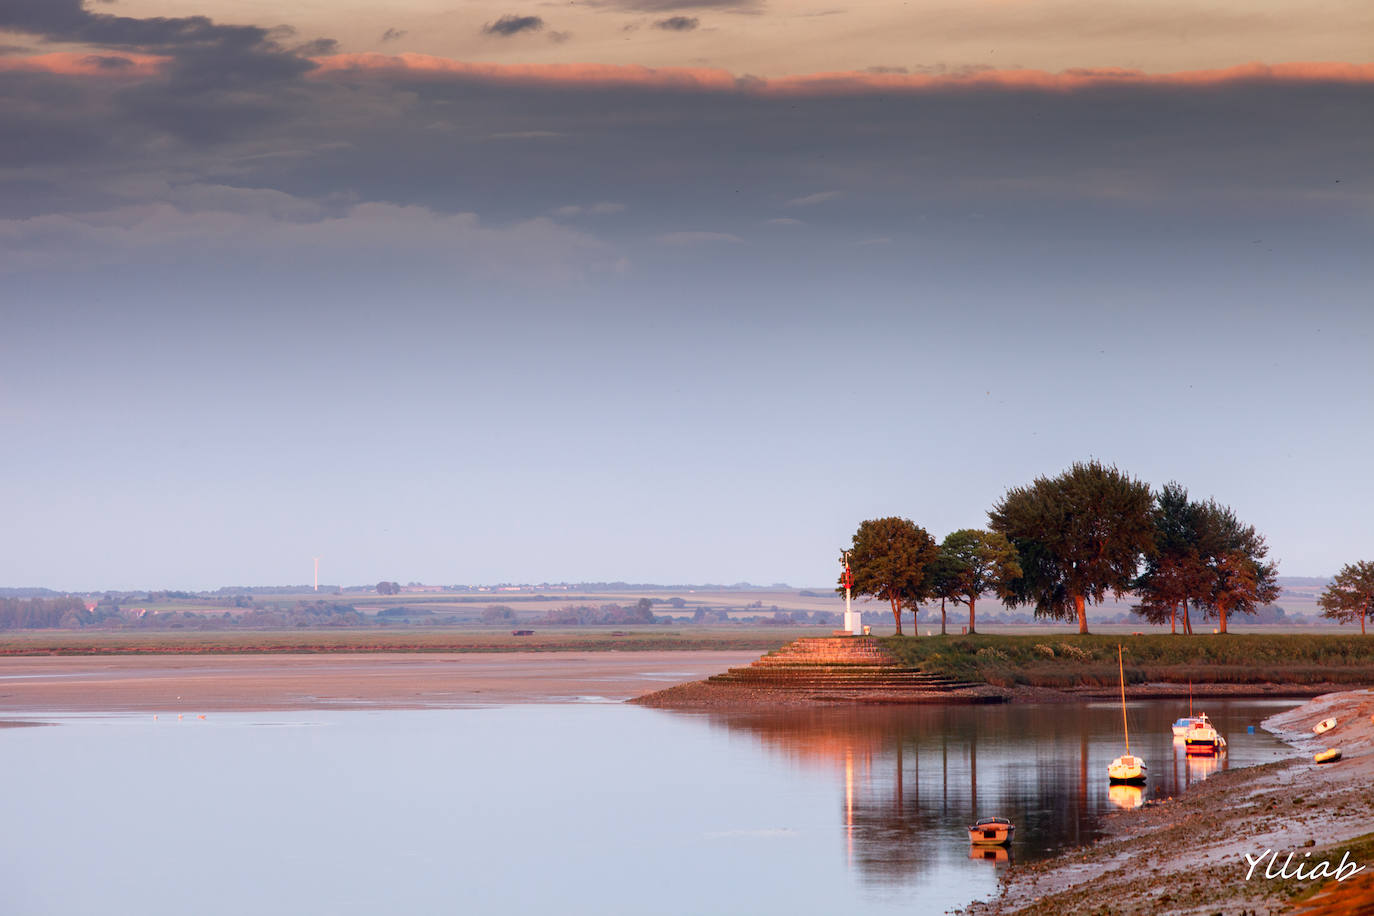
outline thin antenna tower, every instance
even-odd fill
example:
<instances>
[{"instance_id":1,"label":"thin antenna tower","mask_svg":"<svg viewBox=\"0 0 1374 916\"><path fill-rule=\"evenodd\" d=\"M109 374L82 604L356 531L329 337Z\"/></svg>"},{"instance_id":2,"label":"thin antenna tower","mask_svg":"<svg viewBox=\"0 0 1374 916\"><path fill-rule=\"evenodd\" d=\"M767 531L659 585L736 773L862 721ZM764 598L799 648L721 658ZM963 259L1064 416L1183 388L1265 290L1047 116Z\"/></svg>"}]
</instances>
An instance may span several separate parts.
<instances>
[{"instance_id":1,"label":"thin antenna tower","mask_svg":"<svg viewBox=\"0 0 1374 916\"><path fill-rule=\"evenodd\" d=\"M318 593L319 565L320 557L314 557L314 591Z\"/></svg>"}]
</instances>

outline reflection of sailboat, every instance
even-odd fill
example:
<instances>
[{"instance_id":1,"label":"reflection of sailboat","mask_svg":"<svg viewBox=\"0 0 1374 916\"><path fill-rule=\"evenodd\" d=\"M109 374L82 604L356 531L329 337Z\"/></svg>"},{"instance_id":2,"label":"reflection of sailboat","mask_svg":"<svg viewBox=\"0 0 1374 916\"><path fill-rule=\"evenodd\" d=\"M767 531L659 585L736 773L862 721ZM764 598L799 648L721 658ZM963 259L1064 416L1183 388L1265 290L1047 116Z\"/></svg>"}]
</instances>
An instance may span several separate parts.
<instances>
[{"instance_id":1,"label":"reflection of sailboat","mask_svg":"<svg viewBox=\"0 0 1374 916\"><path fill-rule=\"evenodd\" d=\"M1190 755L1216 755L1224 752L1226 748L1226 740L1216 730L1208 719L1205 713L1197 717L1196 723L1189 727L1185 736L1185 742L1186 752Z\"/></svg>"},{"instance_id":2,"label":"reflection of sailboat","mask_svg":"<svg viewBox=\"0 0 1374 916\"><path fill-rule=\"evenodd\" d=\"M1220 755L1210 754L1204 755L1188 754L1186 758L1187 775L1190 781L1204 779L1218 771L1221 766L1221 759Z\"/></svg>"},{"instance_id":3,"label":"reflection of sailboat","mask_svg":"<svg viewBox=\"0 0 1374 916\"><path fill-rule=\"evenodd\" d=\"M1111 803L1123 809L1133 809L1139 807L1143 804L1143 790L1139 785L1123 784L1111 784L1108 791L1108 798Z\"/></svg>"},{"instance_id":4,"label":"reflection of sailboat","mask_svg":"<svg viewBox=\"0 0 1374 916\"><path fill-rule=\"evenodd\" d=\"M1123 729L1126 746L1126 753L1112 761L1108 768L1109 780L1114 783L1145 783L1148 768L1142 759L1131 754L1129 743L1129 733L1127 720L1124 687L1124 665L1122 661L1122 650L1119 644L1118 652L1123 718Z\"/></svg>"},{"instance_id":5,"label":"reflection of sailboat","mask_svg":"<svg viewBox=\"0 0 1374 916\"><path fill-rule=\"evenodd\" d=\"M969 850L969 858L973 860L989 861L998 864L1008 864L1011 860L1010 849L1005 846L990 846L970 845Z\"/></svg>"}]
</instances>

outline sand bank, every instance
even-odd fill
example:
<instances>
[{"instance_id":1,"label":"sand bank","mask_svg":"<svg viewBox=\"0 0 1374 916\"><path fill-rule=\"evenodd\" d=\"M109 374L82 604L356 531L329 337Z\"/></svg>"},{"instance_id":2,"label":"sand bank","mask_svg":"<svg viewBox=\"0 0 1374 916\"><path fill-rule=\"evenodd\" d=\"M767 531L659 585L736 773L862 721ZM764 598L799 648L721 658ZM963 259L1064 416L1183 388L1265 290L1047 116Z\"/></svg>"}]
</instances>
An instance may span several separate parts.
<instances>
[{"instance_id":1,"label":"sand bank","mask_svg":"<svg viewBox=\"0 0 1374 916\"><path fill-rule=\"evenodd\" d=\"M234 656L0 657L0 717L6 712L175 711L285 710L319 708L427 708L538 702L564 702L591 697L620 701L658 688L699 678L754 659L758 652L625 651L605 652L468 654L460 653Z\"/></svg>"},{"instance_id":2,"label":"sand bank","mask_svg":"<svg viewBox=\"0 0 1374 916\"><path fill-rule=\"evenodd\" d=\"M1048 861L1010 868L1003 879L1000 897L965 909L970 916L1003 916L1007 914L1231 914L1326 913L1367 914L1374 911L1374 821L1374 691L1362 690L1328 694L1265 721L1265 727L1295 746L1294 758L1270 764L1226 771L1207 779L1179 797L1108 816L1104 840ZM1329 860L1333 869L1348 850L1349 860L1366 869L1342 882L1330 881L1315 898L1299 903L1296 899L1324 883L1264 876L1266 869L1278 873L1289 852L1294 852L1290 874L1303 862L1310 871L1318 861ZM1341 762L1318 767L1311 754L1328 747L1342 748ZM1336 716L1340 724L1326 736L1313 736L1311 726L1327 716ZM1251 874L1251 864L1268 850L1278 851L1277 865L1267 858Z\"/></svg>"}]
</instances>

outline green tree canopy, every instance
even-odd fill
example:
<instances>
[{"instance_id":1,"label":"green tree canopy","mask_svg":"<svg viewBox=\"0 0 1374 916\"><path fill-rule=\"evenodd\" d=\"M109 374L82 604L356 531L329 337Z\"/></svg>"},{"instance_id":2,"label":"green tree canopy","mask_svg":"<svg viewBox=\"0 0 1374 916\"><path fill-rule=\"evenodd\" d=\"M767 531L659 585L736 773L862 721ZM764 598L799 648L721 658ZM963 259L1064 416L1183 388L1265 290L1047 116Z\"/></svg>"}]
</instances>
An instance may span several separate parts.
<instances>
[{"instance_id":1,"label":"green tree canopy","mask_svg":"<svg viewBox=\"0 0 1374 916\"><path fill-rule=\"evenodd\" d=\"M1087 633L1086 602L1099 603L1109 590L1119 597L1134 584L1142 556L1153 549L1152 496L1148 485L1097 461L1076 464L1055 478L1038 477L1030 486L1010 489L989 513L990 529L1006 536L1016 549L1022 576L1014 580L1004 600L1008 605L1034 604L1036 616L1079 620L1079 633Z\"/></svg>"},{"instance_id":2,"label":"green tree canopy","mask_svg":"<svg viewBox=\"0 0 1374 916\"><path fill-rule=\"evenodd\" d=\"M1242 524L1230 508L1211 500L1197 505L1198 550L1204 572L1202 590L1195 599L1209 618L1215 617L1219 621L1218 632L1227 633L1228 613L1237 612L1252 614L1260 607L1274 601L1281 591L1277 583L1277 564L1266 560L1268 548L1265 538L1252 526Z\"/></svg>"},{"instance_id":3,"label":"green tree canopy","mask_svg":"<svg viewBox=\"0 0 1374 916\"><path fill-rule=\"evenodd\" d=\"M937 588L948 593L949 600L967 605L969 609L968 633L975 633L975 608L977 599L984 593L991 591L1004 598L1013 595L1012 583L1022 575L1016 549L1004 534L977 529L960 529L947 536L941 546L940 557L935 567L939 572L936 582Z\"/></svg>"},{"instance_id":4,"label":"green tree canopy","mask_svg":"<svg viewBox=\"0 0 1374 916\"><path fill-rule=\"evenodd\" d=\"M1208 588L1208 572L1200 552L1201 507L1189 500L1187 490L1176 482L1169 482L1157 494L1152 512L1154 535L1154 549L1146 553L1144 571L1134 586L1140 601L1132 610L1154 624L1170 623L1171 631L1177 633L1178 611L1182 607L1184 633L1192 633L1189 600L1202 595Z\"/></svg>"},{"instance_id":5,"label":"green tree canopy","mask_svg":"<svg viewBox=\"0 0 1374 916\"><path fill-rule=\"evenodd\" d=\"M894 618L897 636L902 634L901 613L903 608L916 609L920 601L928 594L927 571L938 555L938 547L927 531L905 518L889 517L862 522L853 536L849 555L854 594L871 596L889 602ZM843 592L843 585L836 591Z\"/></svg>"},{"instance_id":6,"label":"green tree canopy","mask_svg":"<svg viewBox=\"0 0 1374 916\"><path fill-rule=\"evenodd\" d=\"M1350 622L1358 616L1361 627L1361 635L1365 634L1366 621L1374 601L1374 562L1360 561L1343 567L1318 599L1318 603L1323 609L1323 615L1341 622Z\"/></svg>"}]
</instances>

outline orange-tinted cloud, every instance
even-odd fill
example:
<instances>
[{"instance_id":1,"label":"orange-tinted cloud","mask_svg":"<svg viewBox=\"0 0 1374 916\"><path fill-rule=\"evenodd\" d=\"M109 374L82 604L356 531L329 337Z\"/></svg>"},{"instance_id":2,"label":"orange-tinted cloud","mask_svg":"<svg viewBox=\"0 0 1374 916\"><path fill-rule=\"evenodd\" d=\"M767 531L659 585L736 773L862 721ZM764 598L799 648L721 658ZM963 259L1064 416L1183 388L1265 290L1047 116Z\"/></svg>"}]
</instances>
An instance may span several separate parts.
<instances>
[{"instance_id":1,"label":"orange-tinted cloud","mask_svg":"<svg viewBox=\"0 0 1374 916\"><path fill-rule=\"evenodd\" d=\"M809 96L904 92L965 87L1016 88L1049 91L1071 91L1104 86L1205 86L1256 81L1374 83L1374 65L1334 62L1254 63L1225 68L1157 74L1122 68L1071 69L1055 73L1030 69L984 70L963 74L936 75L843 71L764 78L750 76L738 77L722 69L636 66L600 64L512 64L474 63L418 54L387 55L370 53L337 55L315 59L314 77L376 74L421 79L459 78L501 83L558 87L626 87Z\"/></svg>"},{"instance_id":2,"label":"orange-tinted cloud","mask_svg":"<svg viewBox=\"0 0 1374 916\"><path fill-rule=\"evenodd\" d=\"M372 76L427 80L459 79L553 88L594 88L621 87L771 95L815 96L910 92L958 88L999 88L1050 91L1073 91L1106 86L1154 86L1197 87L1249 82L1307 82L1374 83L1374 64L1327 62L1253 63L1218 69L1157 73L1121 68L1078 68L1055 72L1027 69L988 69L946 74L922 74L840 71L772 77L737 76L724 69L580 63L560 64L506 64L471 62L414 53L393 54L363 53L314 57L312 77ZM110 54L62 52L27 56L0 56L0 72L33 72L106 78L146 78L160 74L170 57L124 52Z\"/></svg>"},{"instance_id":3,"label":"orange-tinted cloud","mask_svg":"<svg viewBox=\"0 0 1374 916\"><path fill-rule=\"evenodd\" d=\"M19 56L0 56L0 72L28 72L108 78L144 78L156 75L171 58L133 53L102 54L94 53L60 52L37 55Z\"/></svg>"},{"instance_id":4,"label":"orange-tinted cloud","mask_svg":"<svg viewBox=\"0 0 1374 916\"><path fill-rule=\"evenodd\" d=\"M314 59L318 67L312 74L318 76L342 73L396 75L422 79L465 78L483 81L517 84L580 87L632 86L655 88L730 90L737 86L738 80L726 70L705 68L653 68L635 65L585 64L505 64L468 62L421 54L407 53L394 56L374 53L336 55Z\"/></svg>"}]
</instances>

